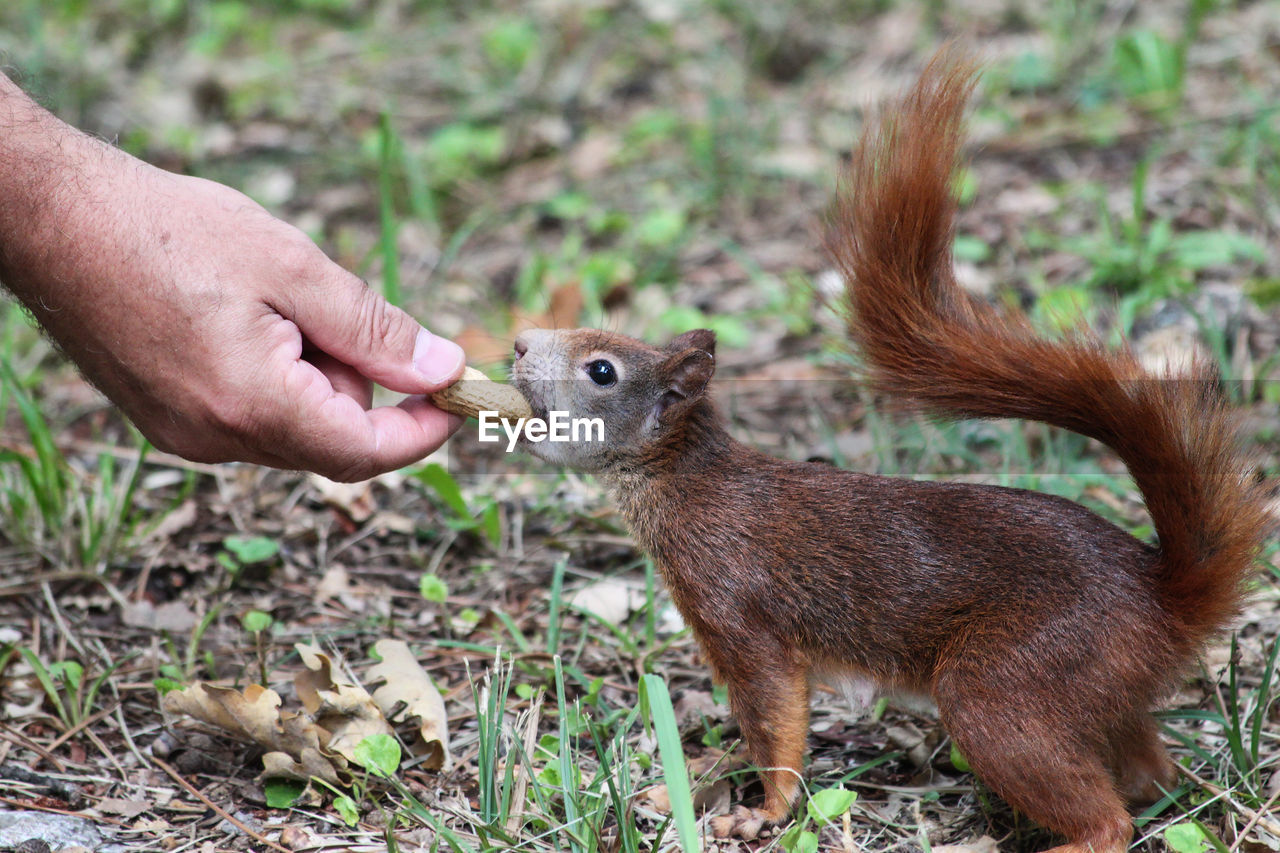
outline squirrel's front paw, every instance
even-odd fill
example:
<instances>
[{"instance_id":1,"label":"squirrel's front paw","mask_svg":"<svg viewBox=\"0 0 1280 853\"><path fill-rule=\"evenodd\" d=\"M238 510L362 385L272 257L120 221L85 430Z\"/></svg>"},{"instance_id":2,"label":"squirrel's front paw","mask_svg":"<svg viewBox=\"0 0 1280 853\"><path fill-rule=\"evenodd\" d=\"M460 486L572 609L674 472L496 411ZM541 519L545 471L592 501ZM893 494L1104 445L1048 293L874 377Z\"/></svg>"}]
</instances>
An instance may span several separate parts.
<instances>
[{"instance_id":1,"label":"squirrel's front paw","mask_svg":"<svg viewBox=\"0 0 1280 853\"><path fill-rule=\"evenodd\" d=\"M730 814L712 818L711 825L714 835L719 838L737 837L748 841L755 840L764 824L774 822L762 809L750 809L743 806L736 806Z\"/></svg>"}]
</instances>

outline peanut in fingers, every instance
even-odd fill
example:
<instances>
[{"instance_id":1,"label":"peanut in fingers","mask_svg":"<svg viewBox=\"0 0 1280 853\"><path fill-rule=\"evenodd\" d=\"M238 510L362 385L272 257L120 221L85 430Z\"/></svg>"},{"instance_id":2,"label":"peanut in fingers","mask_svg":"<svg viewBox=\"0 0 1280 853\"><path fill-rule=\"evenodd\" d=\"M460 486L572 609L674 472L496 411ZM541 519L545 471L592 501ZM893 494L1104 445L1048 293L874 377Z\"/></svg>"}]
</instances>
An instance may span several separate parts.
<instances>
[{"instance_id":1,"label":"peanut in fingers","mask_svg":"<svg viewBox=\"0 0 1280 853\"><path fill-rule=\"evenodd\" d=\"M429 395L429 399L439 408L462 416L478 418L480 411L496 411L499 417L507 419L530 418L533 413L524 397L512 386L490 380L484 373L468 366L459 380L447 388Z\"/></svg>"}]
</instances>

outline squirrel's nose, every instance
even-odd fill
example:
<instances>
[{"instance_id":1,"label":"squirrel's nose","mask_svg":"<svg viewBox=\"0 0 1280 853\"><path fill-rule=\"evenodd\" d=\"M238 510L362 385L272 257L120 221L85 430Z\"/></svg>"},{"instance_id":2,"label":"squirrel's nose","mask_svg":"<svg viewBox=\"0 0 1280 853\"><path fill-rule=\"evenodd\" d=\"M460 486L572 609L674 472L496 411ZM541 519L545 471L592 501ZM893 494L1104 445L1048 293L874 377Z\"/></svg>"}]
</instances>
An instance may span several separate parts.
<instances>
[{"instance_id":1,"label":"squirrel's nose","mask_svg":"<svg viewBox=\"0 0 1280 853\"><path fill-rule=\"evenodd\" d=\"M515 354L515 358L518 360L526 354L528 350L528 342L521 336L517 336L513 346Z\"/></svg>"}]
</instances>

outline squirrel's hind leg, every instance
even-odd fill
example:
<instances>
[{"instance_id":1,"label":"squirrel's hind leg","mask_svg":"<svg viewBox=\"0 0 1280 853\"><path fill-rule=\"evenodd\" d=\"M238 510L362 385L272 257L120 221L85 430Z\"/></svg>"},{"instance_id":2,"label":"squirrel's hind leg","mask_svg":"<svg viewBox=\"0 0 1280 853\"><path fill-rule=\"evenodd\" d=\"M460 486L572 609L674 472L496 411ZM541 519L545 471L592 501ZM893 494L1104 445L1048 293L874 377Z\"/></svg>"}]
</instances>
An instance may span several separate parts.
<instances>
[{"instance_id":1,"label":"squirrel's hind leg","mask_svg":"<svg viewBox=\"0 0 1280 853\"><path fill-rule=\"evenodd\" d=\"M1068 709L1039 707L1035 701L1021 703L1015 686L973 682L976 674L969 670L957 677L944 675L936 682L935 693L942 722L979 779L1019 811L1037 823L1066 837L1068 844L1054 848L1048 853L1125 853L1133 831L1130 817L1101 754L1089 744L1092 738L1073 728L1073 715Z\"/></svg>"},{"instance_id":2,"label":"squirrel's hind leg","mask_svg":"<svg viewBox=\"0 0 1280 853\"><path fill-rule=\"evenodd\" d=\"M1164 745L1159 738L1156 721L1149 713L1138 711L1111 729L1108 735L1108 763L1120 793L1130 804L1145 805L1155 802L1176 786L1177 778L1174 766Z\"/></svg>"},{"instance_id":3,"label":"squirrel's hind leg","mask_svg":"<svg viewBox=\"0 0 1280 853\"><path fill-rule=\"evenodd\" d=\"M757 835L763 825L776 823L786 818L799 792L800 776L808 732L810 691L808 665L783 658L772 659L757 657L738 666L720 660L715 668L728 687L730 704L739 725L751 759L758 765L765 790L765 801L761 808L736 807L731 814L713 818L711 827L717 837L737 836L749 840Z\"/></svg>"}]
</instances>

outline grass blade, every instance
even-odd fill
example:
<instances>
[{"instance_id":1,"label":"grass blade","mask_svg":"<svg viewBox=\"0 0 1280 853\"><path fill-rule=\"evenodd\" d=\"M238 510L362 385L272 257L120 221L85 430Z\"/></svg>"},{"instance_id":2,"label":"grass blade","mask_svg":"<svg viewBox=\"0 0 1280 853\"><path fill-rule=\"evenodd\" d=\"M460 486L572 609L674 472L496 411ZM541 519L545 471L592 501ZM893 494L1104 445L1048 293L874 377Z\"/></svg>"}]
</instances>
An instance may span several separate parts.
<instances>
[{"instance_id":1,"label":"grass blade","mask_svg":"<svg viewBox=\"0 0 1280 853\"><path fill-rule=\"evenodd\" d=\"M389 115L384 112L379 116L378 140L379 144L379 164L378 175L380 232L379 247L383 265L383 294L387 301L396 306L401 305L400 267L397 238L399 230L399 222L395 209L395 168L400 149L399 138L391 124Z\"/></svg>"},{"instance_id":2,"label":"grass blade","mask_svg":"<svg viewBox=\"0 0 1280 853\"><path fill-rule=\"evenodd\" d=\"M681 737L667 686L661 677L647 673L640 682L641 703L648 709L648 718L652 723L663 766L663 774L672 809L672 814L681 848L688 853L695 853L700 849L698 832L690 784L685 763Z\"/></svg>"},{"instance_id":3,"label":"grass blade","mask_svg":"<svg viewBox=\"0 0 1280 853\"><path fill-rule=\"evenodd\" d=\"M575 781L577 777L575 763L572 759L572 751L570 737L562 660L558 655L554 658L555 672L555 682L559 722L559 772L563 790L564 828L570 840L572 849L582 850L574 828L580 819Z\"/></svg>"}]
</instances>

